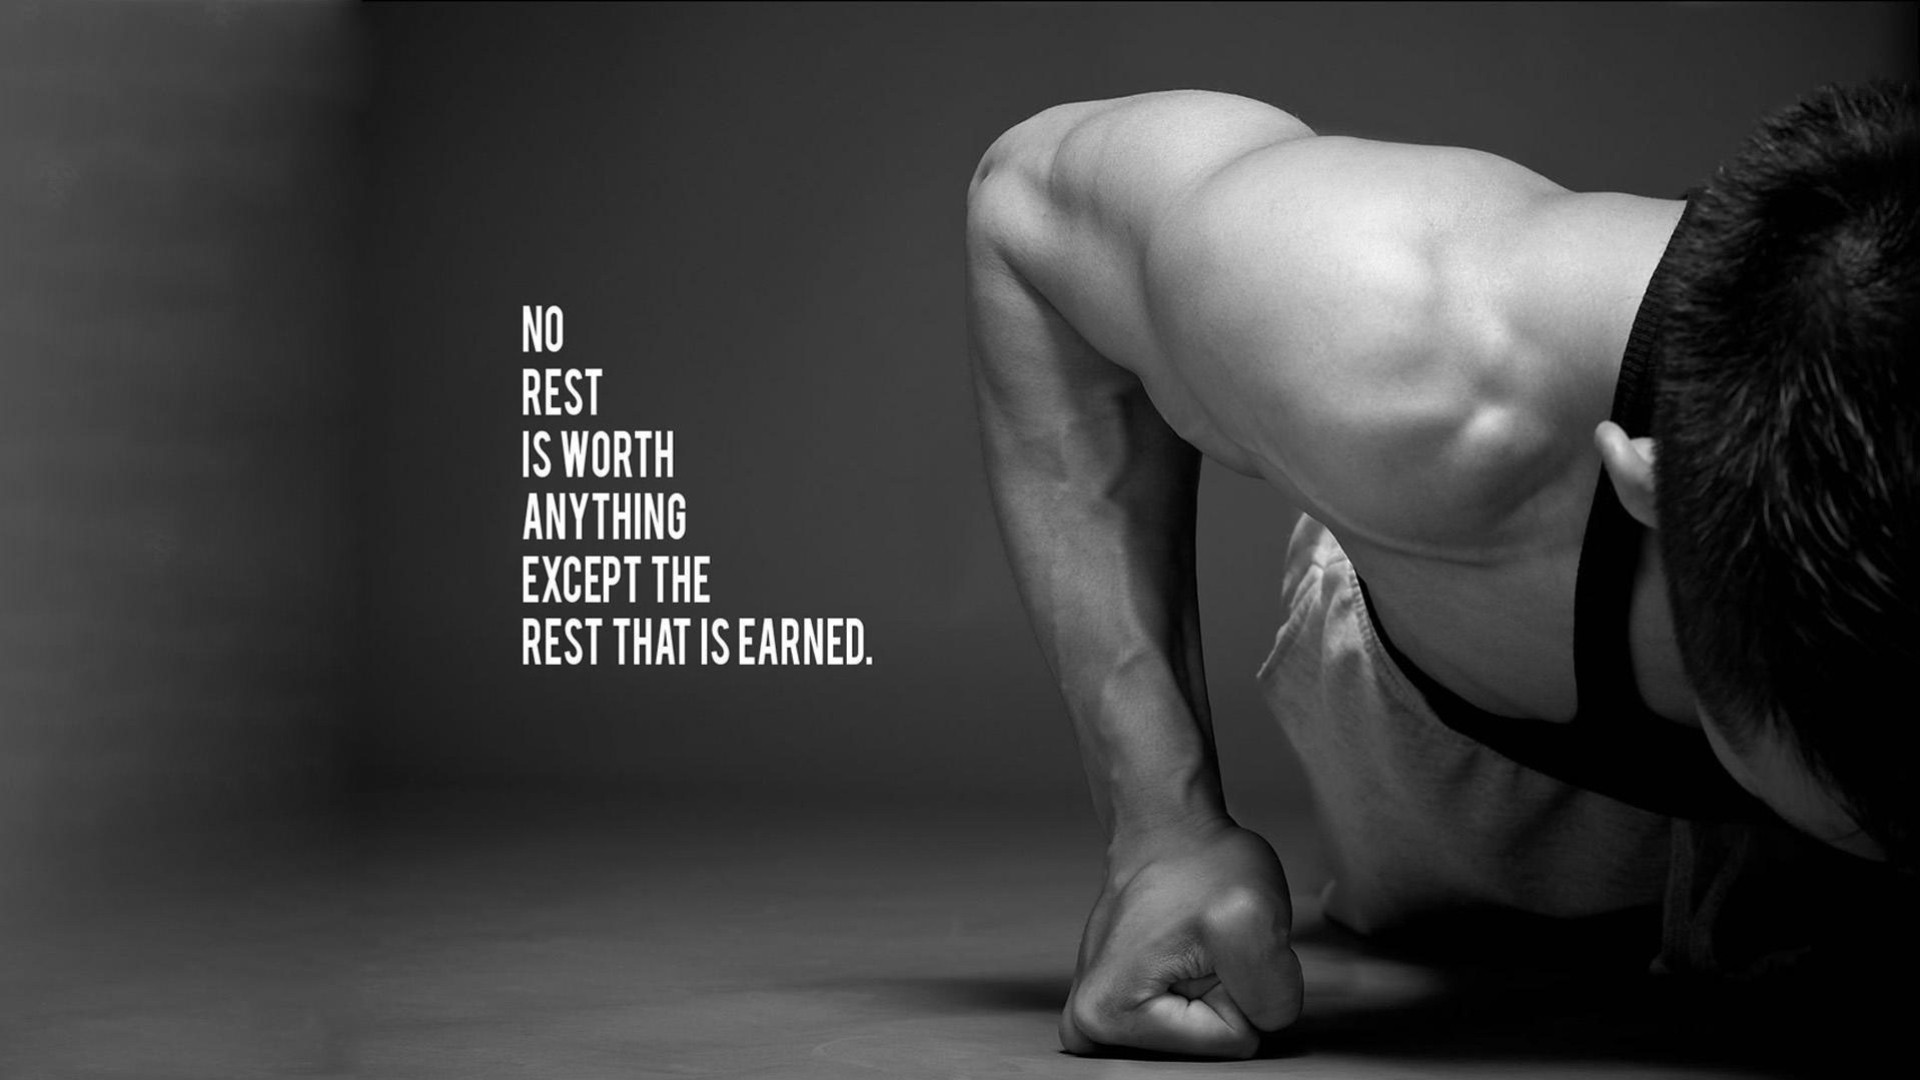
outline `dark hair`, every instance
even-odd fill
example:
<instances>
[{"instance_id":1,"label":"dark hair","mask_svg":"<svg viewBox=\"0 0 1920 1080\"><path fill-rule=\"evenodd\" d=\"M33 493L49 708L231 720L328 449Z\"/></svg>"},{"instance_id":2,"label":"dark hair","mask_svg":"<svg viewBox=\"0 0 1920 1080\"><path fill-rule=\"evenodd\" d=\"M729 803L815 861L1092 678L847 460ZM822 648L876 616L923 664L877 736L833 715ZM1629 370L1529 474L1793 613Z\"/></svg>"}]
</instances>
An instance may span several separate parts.
<instances>
[{"instance_id":1,"label":"dark hair","mask_svg":"<svg viewBox=\"0 0 1920 1080\"><path fill-rule=\"evenodd\" d=\"M1697 695L1738 747L1762 731L1782 732L1895 862L1913 867L1920 792L1914 697L1920 671L1920 372L1915 369L1920 296L1920 143L1914 85L1880 82L1858 87L1826 87L1763 122L1734 158L1719 168L1675 236L1655 410L1656 486L1661 542L1681 652Z\"/></svg>"}]
</instances>

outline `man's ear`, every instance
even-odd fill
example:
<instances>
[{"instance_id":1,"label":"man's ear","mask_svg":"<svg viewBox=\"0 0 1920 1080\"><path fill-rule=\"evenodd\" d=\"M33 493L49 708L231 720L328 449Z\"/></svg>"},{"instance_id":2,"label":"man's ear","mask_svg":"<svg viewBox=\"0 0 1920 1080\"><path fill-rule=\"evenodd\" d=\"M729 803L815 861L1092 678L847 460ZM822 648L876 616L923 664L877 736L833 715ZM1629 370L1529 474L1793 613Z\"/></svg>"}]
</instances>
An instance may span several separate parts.
<instances>
[{"instance_id":1,"label":"man's ear","mask_svg":"<svg viewBox=\"0 0 1920 1080\"><path fill-rule=\"evenodd\" d=\"M1629 438L1623 429L1611 421L1604 421L1595 429L1594 438L1602 458L1603 466L1611 479L1620 502L1630 516L1649 529L1658 528L1654 497L1654 468L1655 445L1651 437Z\"/></svg>"}]
</instances>

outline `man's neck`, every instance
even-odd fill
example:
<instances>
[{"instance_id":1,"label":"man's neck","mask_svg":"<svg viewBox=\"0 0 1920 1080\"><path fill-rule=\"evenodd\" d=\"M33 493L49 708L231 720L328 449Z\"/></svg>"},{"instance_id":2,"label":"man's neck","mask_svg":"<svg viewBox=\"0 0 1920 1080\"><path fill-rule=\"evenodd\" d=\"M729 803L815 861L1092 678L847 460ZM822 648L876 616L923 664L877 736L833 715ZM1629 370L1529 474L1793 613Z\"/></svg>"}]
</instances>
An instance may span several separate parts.
<instances>
[{"instance_id":1,"label":"man's neck","mask_svg":"<svg viewBox=\"0 0 1920 1080\"><path fill-rule=\"evenodd\" d=\"M1554 373L1567 408L1561 420L1581 430L1567 432L1568 438L1588 442L1593 424L1607 417L1626 345L1648 283L1663 254L1685 204L1676 200L1660 200L1612 193L1568 194L1541 211L1522 244L1511 309L1515 327L1549 363L1572 368Z\"/></svg>"}]
</instances>

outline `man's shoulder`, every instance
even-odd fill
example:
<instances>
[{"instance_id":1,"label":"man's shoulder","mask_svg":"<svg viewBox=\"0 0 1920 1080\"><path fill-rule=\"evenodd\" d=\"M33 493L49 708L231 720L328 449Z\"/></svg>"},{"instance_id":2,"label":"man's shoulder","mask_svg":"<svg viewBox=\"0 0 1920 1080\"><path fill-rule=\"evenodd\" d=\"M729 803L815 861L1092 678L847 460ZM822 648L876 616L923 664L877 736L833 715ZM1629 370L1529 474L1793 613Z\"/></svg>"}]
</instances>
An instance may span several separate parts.
<instances>
[{"instance_id":1,"label":"man's shoulder","mask_svg":"<svg viewBox=\"0 0 1920 1080\"><path fill-rule=\"evenodd\" d=\"M1104 356L1139 375L1176 431L1258 470L1322 521L1387 544L1455 552L1480 546L1510 522L1534 520L1539 495L1583 467L1593 424L1604 418L1624 332L1639 294L1633 276L1613 266L1605 197L1576 195L1505 157L1476 150L1317 134L1289 115L1243 97L1187 92L1065 106L1039 115L1004 136L976 174L976 189L995 183L1021 274ZM1633 239L1626 261L1643 258L1647 244Z\"/></svg>"},{"instance_id":2,"label":"man's shoulder","mask_svg":"<svg viewBox=\"0 0 1920 1080\"><path fill-rule=\"evenodd\" d=\"M1570 194L1519 165L1476 151L1320 135L1251 153L1211 176L1160 222L1144 253L1144 294L1162 356L1228 416L1224 426L1326 520L1384 544L1450 552L1477 547L1571 469L1588 444L1566 421L1604 417L1605 348L1569 354L1586 339L1538 315L1559 306L1539 272L1541 225Z\"/></svg>"},{"instance_id":3,"label":"man's shoulder","mask_svg":"<svg viewBox=\"0 0 1920 1080\"><path fill-rule=\"evenodd\" d=\"M1293 343L1304 350L1344 341L1349 333L1370 335L1374 347L1391 349L1397 339L1416 338L1422 345L1452 342L1473 354L1483 354L1516 313L1537 306L1541 224L1572 196L1562 188L1501 157L1477 151L1323 135L1263 147L1223 165L1165 209L1142 245L1153 300L1165 305L1164 321L1268 325L1274 303L1313 340ZM1348 352L1372 352L1356 343Z\"/></svg>"}]
</instances>

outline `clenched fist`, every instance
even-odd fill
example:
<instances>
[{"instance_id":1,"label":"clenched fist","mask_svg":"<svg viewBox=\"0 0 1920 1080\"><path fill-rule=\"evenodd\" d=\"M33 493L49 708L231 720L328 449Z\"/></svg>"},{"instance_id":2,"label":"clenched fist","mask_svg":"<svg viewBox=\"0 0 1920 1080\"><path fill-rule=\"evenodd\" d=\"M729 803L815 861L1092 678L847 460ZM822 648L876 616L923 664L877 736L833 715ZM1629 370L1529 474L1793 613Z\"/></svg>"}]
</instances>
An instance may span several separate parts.
<instances>
[{"instance_id":1,"label":"clenched fist","mask_svg":"<svg viewBox=\"0 0 1920 1080\"><path fill-rule=\"evenodd\" d=\"M1303 994L1301 967L1289 944L1292 913L1283 868L1270 846L1258 835L1227 822L1174 835L1160 835L1112 853L1108 883L1091 914L1081 942L1074 982L1060 1023L1061 1041L1067 1051L1083 1055L1109 1048L1132 1048L1203 1057L1248 1057L1258 1050L1261 1032L1284 1028L1299 1016Z\"/></svg>"}]
</instances>

